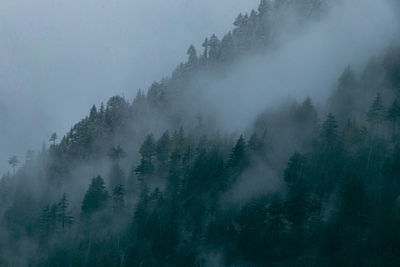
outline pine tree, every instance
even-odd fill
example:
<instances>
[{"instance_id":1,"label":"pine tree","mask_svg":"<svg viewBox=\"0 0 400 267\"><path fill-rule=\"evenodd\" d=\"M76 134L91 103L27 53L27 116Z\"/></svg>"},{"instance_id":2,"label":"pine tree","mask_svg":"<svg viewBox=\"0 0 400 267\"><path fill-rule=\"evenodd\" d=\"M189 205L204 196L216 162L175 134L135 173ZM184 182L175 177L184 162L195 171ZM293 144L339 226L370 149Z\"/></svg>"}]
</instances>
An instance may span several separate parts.
<instances>
[{"instance_id":1,"label":"pine tree","mask_svg":"<svg viewBox=\"0 0 400 267\"><path fill-rule=\"evenodd\" d=\"M306 169L306 158L302 155L298 153L294 153L294 154L289 160L287 167L284 172L284 178L285 182L289 184L289 186L304 181Z\"/></svg>"},{"instance_id":2,"label":"pine tree","mask_svg":"<svg viewBox=\"0 0 400 267\"><path fill-rule=\"evenodd\" d=\"M218 60L219 56L220 46L220 42L216 35L214 34L213 34L210 39L208 43L209 47L209 57L210 59L215 61Z\"/></svg>"},{"instance_id":3,"label":"pine tree","mask_svg":"<svg viewBox=\"0 0 400 267\"><path fill-rule=\"evenodd\" d=\"M261 156L264 154L265 150L265 144L262 139L259 138L256 133L253 133L249 140L248 145L249 150L256 154L257 155Z\"/></svg>"},{"instance_id":4,"label":"pine tree","mask_svg":"<svg viewBox=\"0 0 400 267\"><path fill-rule=\"evenodd\" d=\"M245 157L246 151L245 153L246 145L245 140L243 136L241 135L237 141L235 145L232 150L229 160L229 165L232 166L237 166Z\"/></svg>"},{"instance_id":5,"label":"pine tree","mask_svg":"<svg viewBox=\"0 0 400 267\"><path fill-rule=\"evenodd\" d=\"M238 227L238 251L243 254L244 258L251 259L256 262L260 261L265 255L265 251L262 249L265 245L266 239L267 211L267 207L262 199L253 199L243 207L238 218L236 220Z\"/></svg>"},{"instance_id":6,"label":"pine tree","mask_svg":"<svg viewBox=\"0 0 400 267\"><path fill-rule=\"evenodd\" d=\"M56 133L52 133L49 142L50 140L53 144L53 146L54 146L57 139L57 134Z\"/></svg>"},{"instance_id":7,"label":"pine tree","mask_svg":"<svg viewBox=\"0 0 400 267\"><path fill-rule=\"evenodd\" d=\"M295 153L289 160L288 166L285 170L284 175L284 179L288 186L289 190L286 203L288 220L297 225L303 224L307 217L308 206L309 196L309 186L306 179L306 158L299 153Z\"/></svg>"},{"instance_id":8,"label":"pine tree","mask_svg":"<svg viewBox=\"0 0 400 267\"><path fill-rule=\"evenodd\" d=\"M188 65L192 67L196 66L198 61L197 52L194 46L192 44L187 51L188 59Z\"/></svg>"},{"instance_id":9,"label":"pine tree","mask_svg":"<svg viewBox=\"0 0 400 267\"><path fill-rule=\"evenodd\" d=\"M342 136L343 143L345 148L350 152L355 152L355 147L356 149L358 145L360 145L363 140L364 137L362 133L362 129L358 126L357 122L353 120L348 120L343 129Z\"/></svg>"},{"instance_id":10,"label":"pine tree","mask_svg":"<svg viewBox=\"0 0 400 267\"><path fill-rule=\"evenodd\" d=\"M338 124L335 117L332 113L327 114L327 119L323 122L320 136L322 143L322 144L326 149L330 149L335 147L337 145L338 137Z\"/></svg>"},{"instance_id":11,"label":"pine tree","mask_svg":"<svg viewBox=\"0 0 400 267\"><path fill-rule=\"evenodd\" d=\"M367 113L367 120L371 125L372 126L376 126L380 125L383 121L385 117L386 113L384 105L380 94L378 93L372 103Z\"/></svg>"},{"instance_id":12,"label":"pine tree","mask_svg":"<svg viewBox=\"0 0 400 267\"><path fill-rule=\"evenodd\" d=\"M139 180L144 181L145 177L150 175L154 173L155 167L153 163L153 158L156 154L156 146L153 135L151 134L149 135L148 135L146 139L140 148L139 152L141 156L141 160L139 166L135 169L135 173L139 175Z\"/></svg>"},{"instance_id":13,"label":"pine tree","mask_svg":"<svg viewBox=\"0 0 400 267\"><path fill-rule=\"evenodd\" d=\"M202 44L202 46L204 49L203 53L201 57L201 63L204 64L206 63L209 55L208 54L209 41L207 37Z\"/></svg>"},{"instance_id":14,"label":"pine tree","mask_svg":"<svg viewBox=\"0 0 400 267\"><path fill-rule=\"evenodd\" d=\"M387 118L395 125L397 124L400 118L400 104L397 99L395 99L392 104L388 111Z\"/></svg>"},{"instance_id":15,"label":"pine tree","mask_svg":"<svg viewBox=\"0 0 400 267\"><path fill-rule=\"evenodd\" d=\"M42 211L40 217L40 232L41 230L42 237L47 238L57 231L57 205L54 204L50 206L48 204Z\"/></svg>"},{"instance_id":16,"label":"pine tree","mask_svg":"<svg viewBox=\"0 0 400 267\"><path fill-rule=\"evenodd\" d=\"M235 179L235 176L239 175L248 165L249 161L246 149L246 143L244 137L241 135L232 149L227 165L229 168L232 175L233 173L233 179ZM235 181L230 181L233 182Z\"/></svg>"},{"instance_id":17,"label":"pine tree","mask_svg":"<svg viewBox=\"0 0 400 267\"><path fill-rule=\"evenodd\" d=\"M139 180L142 181L144 181L145 177L152 175L155 169L155 167L152 162L153 161L147 160L142 157L142 158L138 167L135 168L134 172L139 176Z\"/></svg>"},{"instance_id":18,"label":"pine tree","mask_svg":"<svg viewBox=\"0 0 400 267\"><path fill-rule=\"evenodd\" d=\"M307 125L307 127L314 128L318 123L318 115L313 104L311 100L308 96L306 100L305 100L297 111L296 116L295 115L296 122L299 122L304 125Z\"/></svg>"},{"instance_id":19,"label":"pine tree","mask_svg":"<svg viewBox=\"0 0 400 267\"><path fill-rule=\"evenodd\" d=\"M144 142L140 148L139 152L144 159L148 160L152 160L152 159L156 154L156 146L153 135L151 134L147 136Z\"/></svg>"},{"instance_id":20,"label":"pine tree","mask_svg":"<svg viewBox=\"0 0 400 267\"><path fill-rule=\"evenodd\" d=\"M233 37L231 32L230 32L224 36L221 42L220 49L220 59L223 61L229 61L233 59L235 50L234 44Z\"/></svg>"},{"instance_id":21,"label":"pine tree","mask_svg":"<svg viewBox=\"0 0 400 267\"><path fill-rule=\"evenodd\" d=\"M97 120L97 109L95 105L94 104L90 110L89 121L94 122Z\"/></svg>"},{"instance_id":22,"label":"pine tree","mask_svg":"<svg viewBox=\"0 0 400 267\"><path fill-rule=\"evenodd\" d=\"M124 198L126 193L125 190L124 186L121 184L119 184L114 187L112 196L114 203L114 210L118 213L122 211L125 207L125 200Z\"/></svg>"},{"instance_id":23,"label":"pine tree","mask_svg":"<svg viewBox=\"0 0 400 267\"><path fill-rule=\"evenodd\" d=\"M185 137L185 132L183 128L181 127L179 130L175 131L171 139L171 151L174 151L178 153L181 158L186 151L188 145L188 141Z\"/></svg>"},{"instance_id":24,"label":"pine tree","mask_svg":"<svg viewBox=\"0 0 400 267\"><path fill-rule=\"evenodd\" d=\"M166 131L157 142L156 145L156 155L157 159L160 163L165 164L167 161L169 157L171 146L171 142L170 138L169 133L170 132Z\"/></svg>"},{"instance_id":25,"label":"pine tree","mask_svg":"<svg viewBox=\"0 0 400 267\"><path fill-rule=\"evenodd\" d=\"M258 8L259 15L263 17L264 16L270 12L272 8L272 4L270 0L261 0Z\"/></svg>"},{"instance_id":26,"label":"pine tree","mask_svg":"<svg viewBox=\"0 0 400 267\"><path fill-rule=\"evenodd\" d=\"M239 28L243 26L244 24L244 19L242 13L240 13L236 19L233 24L235 24L233 25Z\"/></svg>"},{"instance_id":27,"label":"pine tree","mask_svg":"<svg viewBox=\"0 0 400 267\"><path fill-rule=\"evenodd\" d=\"M61 227L62 231L64 231L66 226L70 226L72 225L74 221L74 216L73 218L72 213L69 209L69 202L65 193L64 193L60 201L58 202L57 207L57 221L61 223Z\"/></svg>"},{"instance_id":28,"label":"pine tree","mask_svg":"<svg viewBox=\"0 0 400 267\"><path fill-rule=\"evenodd\" d=\"M389 109L387 113L387 119L392 123L393 127L393 140L397 143L399 137L398 136L398 130L400 119L400 103L395 99Z\"/></svg>"},{"instance_id":29,"label":"pine tree","mask_svg":"<svg viewBox=\"0 0 400 267\"><path fill-rule=\"evenodd\" d=\"M368 218L370 210L370 203L365 188L364 180L362 177L354 176L347 176L343 182L339 194L339 202L337 214L340 227L339 231L341 236L344 248L354 249L354 247L362 247L367 237L367 227L369 223ZM344 253L351 253L351 250Z\"/></svg>"},{"instance_id":30,"label":"pine tree","mask_svg":"<svg viewBox=\"0 0 400 267\"><path fill-rule=\"evenodd\" d=\"M108 200L109 196L104 184L104 181L101 176L96 176L98 177L93 178L89 187L84 197L81 208L82 210L82 215L91 215L91 214L104 208Z\"/></svg>"}]
</instances>

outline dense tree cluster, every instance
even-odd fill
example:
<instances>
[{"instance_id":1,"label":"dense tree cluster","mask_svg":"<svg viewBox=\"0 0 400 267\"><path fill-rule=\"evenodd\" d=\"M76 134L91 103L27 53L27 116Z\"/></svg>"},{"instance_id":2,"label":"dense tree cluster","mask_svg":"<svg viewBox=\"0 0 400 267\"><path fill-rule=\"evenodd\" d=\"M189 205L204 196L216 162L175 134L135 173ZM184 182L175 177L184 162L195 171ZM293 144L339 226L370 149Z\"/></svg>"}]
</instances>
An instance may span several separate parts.
<instances>
[{"instance_id":1,"label":"dense tree cluster","mask_svg":"<svg viewBox=\"0 0 400 267\"><path fill-rule=\"evenodd\" d=\"M153 84L146 94L140 90L132 103L119 96L112 97L105 105L93 106L88 116L76 124L58 143L56 133L50 136L50 146L37 153L29 150L24 164L12 174L3 175L0 182L0 266L398 266L400 261L400 48L392 45L383 58L371 60L359 76L349 67L344 70L326 108L317 109L309 97L301 103L291 102L277 110L262 112L243 135L226 135L207 130L202 121L193 127L182 127L186 113L176 107L174 100L197 72L224 66L237 57L268 47L276 33L275 17L288 8L296 10L304 20L317 19L327 8L326 1L262 0L257 11L238 16L234 23L235 28L220 40L214 35L204 41L202 54L198 55L194 45L187 50L188 60L177 68L171 78ZM20 162L14 155L9 162L13 168ZM272 180L280 181L271 188L264 188Z\"/></svg>"}]
</instances>

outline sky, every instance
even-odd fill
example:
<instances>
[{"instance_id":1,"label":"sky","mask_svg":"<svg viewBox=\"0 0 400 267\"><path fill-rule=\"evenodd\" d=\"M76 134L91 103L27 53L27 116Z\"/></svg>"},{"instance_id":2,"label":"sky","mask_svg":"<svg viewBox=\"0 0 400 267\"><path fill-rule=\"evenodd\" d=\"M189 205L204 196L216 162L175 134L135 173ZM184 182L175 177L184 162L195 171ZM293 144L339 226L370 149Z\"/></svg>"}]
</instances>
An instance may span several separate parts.
<instances>
[{"instance_id":1,"label":"sky","mask_svg":"<svg viewBox=\"0 0 400 267\"><path fill-rule=\"evenodd\" d=\"M47 142L52 131L62 137L70 127L86 115L93 104L98 104L117 94L132 100L139 88L146 89L154 81L169 75L176 65L186 58L185 52L191 43L199 47L205 37L215 33L220 36L232 28L232 23L239 12L246 12L257 7L259 0L201 0L147 0L143 1L133 0L1 0L0 5L0 173L10 170L6 160L15 153L23 162L25 153L29 149L39 150L43 142Z\"/></svg>"},{"instance_id":2,"label":"sky","mask_svg":"<svg viewBox=\"0 0 400 267\"><path fill-rule=\"evenodd\" d=\"M56 132L60 138L77 122L87 114L93 104L97 105L114 95L121 95L132 101L139 88L146 89L155 81L169 75L178 64L186 59L186 50L192 43L199 49L204 38L214 33L220 36L233 28L232 23L239 12L247 12L258 6L259 0L144 0L1 0L0 5L0 173L10 170L6 160L12 155L17 155L22 162L28 149L39 150L44 142L48 145L51 133ZM250 121L269 104L281 103L288 98L296 98L301 101L310 94L316 101L323 101L328 95L341 73L348 65L360 69L373 56L378 56L399 33L398 16L388 2L393 0L344 0L321 21L310 25L302 34L280 35L281 43L274 52L247 58L232 68L231 73L221 80L198 90L203 94L195 100L204 102L208 105L199 105L218 116L221 123L229 129L243 131Z\"/></svg>"}]
</instances>

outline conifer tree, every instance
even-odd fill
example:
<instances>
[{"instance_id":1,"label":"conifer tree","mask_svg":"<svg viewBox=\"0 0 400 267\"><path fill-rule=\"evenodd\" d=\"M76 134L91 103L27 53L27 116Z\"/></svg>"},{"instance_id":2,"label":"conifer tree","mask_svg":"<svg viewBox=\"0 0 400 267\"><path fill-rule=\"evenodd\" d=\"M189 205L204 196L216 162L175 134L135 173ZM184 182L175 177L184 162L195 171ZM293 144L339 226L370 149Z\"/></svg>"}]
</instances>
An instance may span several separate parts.
<instances>
[{"instance_id":1,"label":"conifer tree","mask_svg":"<svg viewBox=\"0 0 400 267\"><path fill-rule=\"evenodd\" d=\"M207 62L208 56L208 52L209 42L208 38L205 38L204 43L203 41L202 46L204 49L203 53L201 57L201 61L203 64Z\"/></svg>"},{"instance_id":2,"label":"conifer tree","mask_svg":"<svg viewBox=\"0 0 400 267\"><path fill-rule=\"evenodd\" d=\"M242 13L240 13L236 19L234 23L235 26L239 28L243 26L244 24L244 19Z\"/></svg>"},{"instance_id":3,"label":"conifer tree","mask_svg":"<svg viewBox=\"0 0 400 267\"><path fill-rule=\"evenodd\" d=\"M220 46L220 42L216 35L214 34L213 34L210 39L208 43L209 49L209 58L212 60L216 61L219 57Z\"/></svg>"},{"instance_id":4,"label":"conifer tree","mask_svg":"<svg viewBox=\"0 0 400 267\"><path fill-rule=\"evenodd\" d=\"M244 137L241 135L232 149L227 165L228 166L230 171L233 176L231 179L236 179L237 174L238 175L248 166L249 162L247 153L246 148L246 143ZM234 180L233 181L230 182L234 182Z\"/></svg>"},{"instance_id":5,"label":"conifer tree","mask_svg":"<svg viewBox=\"0 0 400 267\"><path fill-rule=\"evenodd\" d=\"M395 99L389 109L388 112L387 116L390 121L395 125L399 122L400 116L400 104L397 99Z\"/></svg>"},{"instance_id":6,"label":"conifer tree","mask_svg":"<svg viewBox=\"0 0 400 267\"><path fill-rule=\"evenodd\" d=\"M144 142L140 148L139 152L142 157L143 158L147 160L152 160L152 159L156 154L156 146L154 138L152 134L151 134L147 136Z\"/></svg>"},{"instance_id":7,"label":"conifer tree","mask_svg":"<svg viewBox=\"0 0 400 267\"><path fill-rule=\"evenodd\" d=\"M89 121L94 122L97 120L97 109L95 105L94 104L90 110L89 119Z\"/></svg>"},{"instance_id":8,"label":"conifer tree","mask_svg":"<svg viewBox=\"0 0 400 267\"><path fill-rule=\"evenodd\" d=\"M54 146L57 139L57 134L56 133L52 133L50 139L50 141L53 143L53 147Z\"/></svg>"},{"instance_id":9,"label":"conifer tree","mask_svg":"<svg viewBox=\"0 0 400 267\"><path fill-rule=\"evenodd\" d=\"M81 208L82 210L82 215L90 215L97 211L98 211L105 207L109 197L108 193L105 187L103 178L100 176L96 176L98 177L93 178L89 187L84 197Z\"/></svg>"},{"instance_id":10,"label":"conifer tree","mask_svg":"<svg viewBox=\"0 0 400 267\"><path fill-rule=\"evenodd\" d=\"M47 205L42 211L40 217L40 230L43 238L47 238L57 231L57 205L53 204L54 205Z\"/></svg>"},{"instance_id":11,"label":"conifer tree","mask_svg":"<svg viewBox=\"0 0 400 267\"><path fill-rule=\"evenodd\" d=\"M233 37L231 32L229 32L229 33L225 35L221 41L220 48L220 59L223 61L229 61L233 59L235 50Z\"/></svg>"},{"instance_id":12,"label":"conifer tree","mask_svg":"<svg viewBox=\"0 0 400 267\"><path fill-rule=\"evenodd\" d=\"M286 203L288 220L292 222L296 225L301 225L305 221L307 217L308 207L308 193L310 185L307 184L306 175L306 158L299 153L295 153L289 160L288 165L284 173L284 179L288 186L289 190Z\"/></svg>"},{"instance_id":13,"label":"conifer tree","mask_svg":"<svg viewBox=\"0 0 400 267\"><path fill-rule=\"evenodd\" d=\"M157 142L156 145L156 155L157 159L161 164L165 164L167 161L169 157L171 146L171 142L170 138L169 133L167 130L160 138Z\"/></svg>"},{"instance_id":14,"label":"conifer tree","mask_svg":"<svg viewBox=\"0 0 400 267\"><path fill-rule=\"evenodd\" d=\"M272 4L270 0L261 0L258 8L259 15L263 17L264 16L270 12L272 8Z\"/></svg>"},{"instance_id":15,"label":"conifer tree","mask_svg":"<svg viewBox=\"0 0 400 267\"><path fill-rule=\"evenodd\" d=\"M376 126L380 125L383 121L385 117L386 113L384 105L380 94L378 93L372 103L367 113L367 120L371 125L372 126Z\"/></svg>"},{"instance_id":16,"label":"conifer tree","mask_svg":"<svg viewBox=\"0 0 400 267\"><path fill-rule=\"evenodd\" d=\"M70 204L65 193L64 193L60 201L58 202L57 207L57 219L59 223L60 221L62 231L66 230L65 229L65 227L70 226L72 225L74 221L74 216L73 218L72 213L69 209L69 206Z\"/></svg>"},{"instance_id":17,"label":"conifer tree","mask_svg":"<svg viewBox=\"0 0 400 267\"><path fill-rule=\"evenodd\" d=\"M119 184L114 187L112 196L114 203L114 210L118 213L122 211L125 207L125 194L126 194L124 186L121 184Z\"/></svg>"},{"instance_id":18,"label":"conifer tree","mask_svg":"<svg viewBox=\"0 0 400 267\"><path fill-rule=\"evenodd\" d=\"M323 122L320 136L322 143L323 146L328 149L334 148L337 144L338 138L338 124L335 117L331 112L327 116L326 120Z\"/></svg>"},{"instance_id":19,"label":"conifer tree","mask_svg":"<svg viewBox=\"0 0 400 267\"><path fill-rule=\"evenodd\" d=\"M156 154L156 146L153 135L151 134L147 136L147 137L140 148L139 152L141 156L141 160L139 166L135 169L135 173L139 175L139 179L142 180L147 176L152 174L154 172L155 168L154 164L153 163L153 159Z\"/></svg>"},{"instance_id":20,"label":"conifer tree","mask_svg":"<svg viewBox=\"0 0 400 267\"><path fill-rule=\"evenodd\" d=\"M188 65L192 67L196 66L198 61L197 52L194 46L192 45L191 45L188 50L187 52L188 58Z\"/></svg>"}]
</instances>

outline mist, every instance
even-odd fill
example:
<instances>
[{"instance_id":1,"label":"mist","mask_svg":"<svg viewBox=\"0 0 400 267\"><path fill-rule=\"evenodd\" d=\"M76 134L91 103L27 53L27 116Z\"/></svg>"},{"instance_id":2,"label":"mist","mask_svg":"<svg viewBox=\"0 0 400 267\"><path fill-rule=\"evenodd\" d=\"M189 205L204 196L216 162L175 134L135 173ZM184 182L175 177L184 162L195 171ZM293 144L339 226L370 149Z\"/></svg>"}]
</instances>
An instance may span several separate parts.
<instances>
[{"instance_id":1,"label":"mist","mask_svg":"<svg viewBox=\"0 0 400 267\"><path fill-rule=\"evenodd\" d=\"M298 32L281 32L277 39L277 48L271 49L262 55L249 56L240 61L222 78L210 82L209 76L199 78L196 99L203 99L204 103L202 112L211 112L217 119L217 124L227 131L243 132L260 112L267 108L276 108L285 103L293 100L301 102L308 97L312 97L317 106L322 106L331 94L344 70L349 66L357 73L361 72L371 57L381 57L391 43L399 40L400 34L398 14L389 1L384 1L362 0L364 1L343 1L334 7L321 21L312 23Z\"/></svg>"},{"instance_id":2,"label":"mist","mask_svg":"<svg viewBox=\"0 0 400 267\"><path fill-rule=\"evenodd\" d=\"M0 215L0 266L316 266L400 266L400 180L400 30L398 6L391 0L272 0L203 2L186 0L148 1L139 4L125 1L86 0L82 3L54 0L39 4L29 0L0 3Z\"/></svg>"},{"instance_id":3,"label":"mist","mask_svg":"<svg viewBox=\"0 0 400 267\"><path fill-rule=\"evenodd\" d=\"M51 133L56 132L61 138L71 126L88 113L91 105L105 101L113 95L121 95L131 100L139 88L146 89L152 82L168 75L186 57L185 52L191 43L200 46L205 36L211 33L222 34L231 28L231 23L239 12L248 11L257 6L258 0L244 1L237 0L209 1L172 0L162 1L127 1L123 0L109 1L102 0L72 1L59 0L47 1L18 0L14 1L1 1L0 7L0 172L8 171L7 158L15 154L22 162L28 149L40 150L43 141L47 144Z\"/></svg>"}]
</instances>

